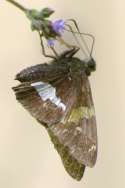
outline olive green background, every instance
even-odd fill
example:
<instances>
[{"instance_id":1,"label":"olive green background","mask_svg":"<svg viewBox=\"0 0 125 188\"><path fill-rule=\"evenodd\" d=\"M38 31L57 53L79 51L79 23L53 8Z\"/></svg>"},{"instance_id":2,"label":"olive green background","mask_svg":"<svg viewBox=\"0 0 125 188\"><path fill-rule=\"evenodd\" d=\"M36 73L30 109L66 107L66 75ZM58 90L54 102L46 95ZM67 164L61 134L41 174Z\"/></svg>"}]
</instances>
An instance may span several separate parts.
<instances>
[{"instance_id":1,"label":"olive green background","mask_svg":"<svg viewBox=\"0 0 125 188\"><path fill-rule=\"evenodd\" d=\"M14 75L22 69L29 66L47 61L41 54L41 50L38 35L34 32L30 32L29 22L19 10L3 0L0 3L0 188L63 188L112 188L125 187L125 55L124 51L125 47L125 2L122 0L76 0L20 0L19 2L29 7L41 8L47 6L51 7L57 11L52 18L75 18L79 23L81 31L90 32L97 38L93 55L97 62L97 72L92 75L90 79L91 83L96 111L98 130L99 149L98 154L98 159L95 167L92 169L87 168L85 175L81 182L77 182L71 178L65 171L58 155L50 141L49 137L43 127L36 122L16 101L11 87L18 83L14 79Z\"/></svg>"}]
</instances>

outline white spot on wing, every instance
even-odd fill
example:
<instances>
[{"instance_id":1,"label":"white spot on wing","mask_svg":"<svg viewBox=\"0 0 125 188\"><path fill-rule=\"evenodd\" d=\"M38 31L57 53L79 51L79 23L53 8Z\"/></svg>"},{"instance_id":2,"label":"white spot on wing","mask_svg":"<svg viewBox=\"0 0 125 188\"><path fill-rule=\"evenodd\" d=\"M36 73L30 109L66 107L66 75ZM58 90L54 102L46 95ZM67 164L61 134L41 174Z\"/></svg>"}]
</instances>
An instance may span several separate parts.
<instances>
[{"instance_id":1,"label":"white spot on wing","mask_svg":"<svg viewBox=\"0 0 125 188\"><path fill-rule=\"evenodd\" d=\"M49 84L42 82L34 82L36 83L32 83L31 86L35 87L35 88L37 91L39 95L42 99L44 101L46 101L48 99L54 104L59 107L62 108L63 112L64 111L66 110L66 106L62 101L61 103L61 99L56 96L56 89Z\"/></svg>"},{"instance_id":2,"label":"white spot on wing","mask_svg":"<svg viewBox=\"0 0 125 188\"><path fill-rule=\"evenodd\" d=\"M87 151L89 152L97 150L96 149L96 145L93 144L89 150Z\"/></svg>"},{"instance_id":3,"label":"white spot on wing","mask_svg":"<svg viewBox=\"0 0 125 188\"><path fill-rule=\"evenodd\" d=\"M76 135L82 133L82 128L80 127L76 127L74 132L74 136L78 136Z\"/></svg>"},{"instance_id":4,"label":"white spot on wing","mask_svg":"<svg viewBox=\"0 0 125 188\"><path fill-rule=\"evenodd\" d=\"M82 128L80 127L76 127L76 129L77 131L82 132Z\"/></svg>"}]
</instances>

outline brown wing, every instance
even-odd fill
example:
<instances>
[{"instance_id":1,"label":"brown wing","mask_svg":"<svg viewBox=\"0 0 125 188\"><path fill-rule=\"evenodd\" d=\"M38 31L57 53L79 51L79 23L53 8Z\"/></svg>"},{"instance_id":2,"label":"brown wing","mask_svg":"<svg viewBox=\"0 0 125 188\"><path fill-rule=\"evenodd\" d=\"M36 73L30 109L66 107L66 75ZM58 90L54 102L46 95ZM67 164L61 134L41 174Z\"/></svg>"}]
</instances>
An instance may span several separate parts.
<instances>
[{"instance_id":1,"label":"brown wing","mask_svg":"<svg viewBox=\"0 0 125 188\"><path fill-rule=\"evenodd\" d=\"M40 64L33 66L27 68L23 70L16 75L15 79L20 81L21 82L31 82L41 80L45 82L54 81L59 79L65 75L68 74L68 69L66 65L66 63L64 67L61 63L57 62L53 62L53 61L49 63L51 64L44 63L46 64Z\"/></svg>"},{"instance_id":2,"label":"brown wing","mask_svg":"<svg viewBox=\"0 0 125 188\"><path fill-rule=\"evenodd\" d=\"M72 154L70 154L69 149L67 146L65 146L61 143L60 142L58 138L58 137L53 134L53 130L52 132L51 129L47 129L50 136L51 140L53 143L55 148L59 154L63 163L64 167L71 177L79 181L83 176L85 169L85 165L81 164L77 159L72 156Z\"/></svg>"},{"instance_id":3,"label":"brown wing","mask_svg":"<svg viewBox=\"0 0 125 188\"><path fill-rule=\"evenodd\" d=\"M67 61L72 58L72 56L80 49L76 48L72 48L71 50L65 51L61 54L60 55L57 60L54 60L49 63L40 64L33 66L27 68L23 70L16 75L15 79L20 81L21 82L29 82L41 80L45 82L51 82L59 79L65 75L67 75L69 73L69 69Z\"/></svg>"},{"instance_id":4,"label":"brown wing","mask_svg":"<svg viewBox=\"0 0 125 188\"><path fill-rule=\"evenodd\" d=\"M85 168L86 167L82 164L69 153L69 148L63 145L63 143L60 143L59 139L53 133L49 127L58 122L63 121L63 117L67 116L67 115L71 110L76 102L76 90L71 80L64 76L62 80L61 78L57 81L53 81L52 84L36 82L27 82L23 83L18 86L13 88L15 92L17 100L24 106L24 108L28 110L31 114L33 116L41 123L46 127L53 143L61 158L64 166L66 170L71 176L77 180L79 180L82 178ZM56 103L56 100L52 100L52 96L51 94L53 90L53 88L55 88L56 94L56 99L60 98L60 103ZM65 109L64 107L62 104L65 104ZM50 95L48 95L48 91L49 91ZM48 96L48 99L46 97Z\"/></svg>"},{"instance_id":5,"label":"brown wing","mask_svg":"<svg viewBox=\"0 0 125 188\"><path fill-rule=\"evenodd\" d=\"M53 125L49 128L52 132L58 139L61 144L68 148L70 155L74 157L80 164L91 167L95 164L97 156L97 135L96 124L94 108L92 98L90 86L88 78L84 76L81 81L77 82L78 89L77 92L77 101L76 105L72 108L70 112L62 121L57 124Z\"/></svg>"},{"instance_id":6,"label":"brown wing","mask_svg":"<svg viewBox=\"0 0 125 188\"><path fill-rule=\"evenodd\" d=\"M65 114L71 109L73 104L75 103L76 97L75 91L72 84L72 81L64 76L61 80L61 78L57 81L53 82L52 84L40 81L36 82L26 82L19 85L15 87L12 88L15 92L17 100L24 106L24 108L28 110L31 114L34 117L40 122L47 126L49 126L58 122L60 122L64 115Z\"/></svg>"}]
</instances>

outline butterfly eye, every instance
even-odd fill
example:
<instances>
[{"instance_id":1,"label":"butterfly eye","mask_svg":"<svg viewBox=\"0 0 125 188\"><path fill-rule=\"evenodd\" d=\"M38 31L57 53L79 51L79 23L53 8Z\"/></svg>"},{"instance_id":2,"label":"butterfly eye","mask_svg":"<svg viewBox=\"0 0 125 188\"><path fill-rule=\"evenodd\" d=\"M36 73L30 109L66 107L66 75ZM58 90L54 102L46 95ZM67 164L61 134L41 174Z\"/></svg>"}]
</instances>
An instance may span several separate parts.
<instances>
[{"instance_id":1,"label":"butterfly eye","mask_svg":"<svg viewBox=\"0 0 125 188\"><path fill-rule=\"evenodd\" d=\"M88 68L89 66L90 71L95 71L96 69L96 63L94 59L92 57L91 59L88 63Z\"/></svg>"},{"instance_id":2,"label":"butterfly eye","mask_svg":"<svg viewBox=\"0 0 125 188\"><path fill-rule=\"evenodd\" d=\"M92 57L88 62L84 63L86 64L85 68L85 72L87 76L90 76L92 74L90 73L96 70L96 63L94 59Z\"/></svg>"}]
</instances>

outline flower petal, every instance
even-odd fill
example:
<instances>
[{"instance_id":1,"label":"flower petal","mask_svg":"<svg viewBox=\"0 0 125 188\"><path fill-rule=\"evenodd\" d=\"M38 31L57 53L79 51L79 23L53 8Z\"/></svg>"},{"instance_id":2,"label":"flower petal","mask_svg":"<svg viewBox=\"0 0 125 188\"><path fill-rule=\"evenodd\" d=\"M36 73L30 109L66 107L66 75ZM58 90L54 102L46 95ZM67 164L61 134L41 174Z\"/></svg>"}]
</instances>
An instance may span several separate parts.
<instances>
[{"instance_id":1,"label":"flower petal","mask_svg":"<svg viewBox=\"0 0 125 188\"><path fill-rule=\"evenodd\" d=\"M52 24L53 29L55 32L61 34L59 33L63 32L64 28L64 24L65 24L64 20L60 19L61 20L57 20L54 22Z\"/></svg>"},{"instance_id":2,"label":"flower petal","mask_svg":"<svg viewBox=\"0 0 125 188\"><path fill-rule=\"evenodd\" d=\"M55 43L54 39L48 39L47 42L48 46L51 46L49 47L54 46L54 41Z\"/></svg>"}]
</instances>

